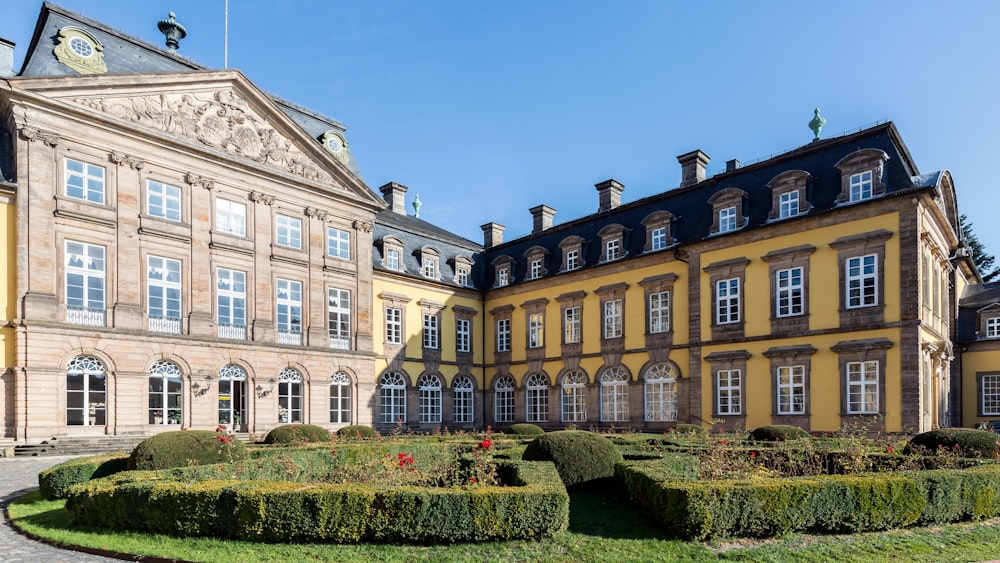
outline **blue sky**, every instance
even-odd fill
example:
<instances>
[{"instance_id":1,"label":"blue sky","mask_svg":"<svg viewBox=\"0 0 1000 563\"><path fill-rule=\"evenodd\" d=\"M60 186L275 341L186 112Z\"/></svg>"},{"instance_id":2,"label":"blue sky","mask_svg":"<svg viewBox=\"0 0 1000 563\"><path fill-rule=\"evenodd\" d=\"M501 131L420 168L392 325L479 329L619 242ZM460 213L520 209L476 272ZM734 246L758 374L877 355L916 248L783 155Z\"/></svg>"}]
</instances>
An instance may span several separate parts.
<instances>
[{"instance_id":1,"label":"blue sky","mask_svg":"<svg viewBox=\"0 0 1000 563\"><path fill-rule=\"evenodd\" d=\"M1000 114L994 108L1000 86L1000 2L862 1L824 2L513 0L503 1L229 0L229 63L265 90L343 122L366 183L374 189L391 180L404 184L423 201L421 217L477 242L483 240L479 225L495 220L507 227L506 240L531 232L530 208L543 203L557 209L556 224L597 211L596 184L612 177L624 184L623 203L675 187L681 178L675 156L700 148L712 157L708 173L721 170L730 158L748 161L809 143L813 107L822 108L828 137L884 119L894 120L922 173L948 168L956 180L960 211L968 215L987 251L1000 256L998 177ZM173 10L188 32L179 53L209 67L223 67L224 0L62 0L57 4L159 46L163 44L155 23ZM42 3L31 0L4 2L0 36L16 42L15 65L18 69Z\"/></svg>"}]
</instances>

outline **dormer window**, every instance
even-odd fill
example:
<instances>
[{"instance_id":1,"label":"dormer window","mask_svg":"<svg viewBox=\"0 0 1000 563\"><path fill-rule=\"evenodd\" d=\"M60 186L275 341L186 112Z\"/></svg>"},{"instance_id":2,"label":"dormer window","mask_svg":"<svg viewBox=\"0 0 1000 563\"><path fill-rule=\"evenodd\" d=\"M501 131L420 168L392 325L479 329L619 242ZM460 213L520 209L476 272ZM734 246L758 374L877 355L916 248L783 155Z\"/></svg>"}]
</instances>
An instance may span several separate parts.
<instances>
[{"instance_id":1,"label":"dormer window","mask_svg":"<svg viewBox=\"0 0 1000 563\"><path fill-rule=\"evenodd\" d=\"M781 194L779 197L779 218L783 219L795 216L799 214L799 193L796 191Z\"/></svg>"},{"instance_id":2,"label":"dormer window","mask_svg":"<svg viewBox=\"0 0 1000 563\"><path fill-rule=\"evenodd\" d=\"M528 265L525 280L533 280L542 278L547 272L545 268L545 258L548 253L544 247L538 246L533 246L526 251L524 255Z\"/></svg>"},{"instance_id":3,"label":"dormer window","mask_svg":"<svg viewBox=\"0 0 1000 563\"><path fill-rule=\"evenodd\" d=\"M471 286L471 271L474 261L469 256L459 255L450 260L455 272L454 282L461 286L466 287Z\"/></svg>"},{"instance_id":4,"label":"dormer window","mask_svg":"<svg viewBox=\"0 0 1000 563\"><path fill-rule=\"evenodd\" d=\"M993 318L988 318L985 323L986 329L986 338L1000 338L1000 317L995 317Z\"/></svg>"},{"instance_id":5,"label":"dormer window","mask_svg":"<svg viewBox=\"0 0 1000 563\"><path fill-rule=\"evenodd\" d=\"M869 199L873 196L873 184L872 180L873 172L869 170L865 172L850 175L850 192L849 201L854 202Z\"/></svg>"},{"instance_id":6,"label":"dormer window","mask_svg":"<svg viewBox=\"0 0 1000 563\"><path fill-rule=\"evenodd\" d=\"M780 220L794 217L809 211L810 205L807 199L807 188L813 177L807 172L800 170L788 170L774 177L766 186L772 191L772 206L768 217L768 221Z\"/></svg>"},{"instance_id":7,"label":"dormer window","mask_svg":"<svg viewBox=\"0 0 1000 563\"><path fill-rule=\"evenodd\" d=\"M469 271L467 267L460 266L457 270L456 279L456 283L463 286L469 286Z\"/></svg>"},{"instance_id":8,"label":"dormer window","mask_svg":"<svg viewBox=\"0 0 1000 563\"><path fill-rule=\"evenodd\" d=\"M531 260L529 271L529 275L531 279L537 279L541 277L542 273L542 259Z\"/></svg>"},{"instance_id":9,"label":"dormer window","mask_svg":"<svg viewBox=\"0 0 1000 563\"><path fill-rule=\"evenodd\" d=\"M494 271L495 271L494 287L503 287L509 285L513 278L514 259L507 255L501 255L493 260Z\"/></svg>"},{"instance_id":10,"label":"dormer window","mask_svg":"<svg viewBox=\"0 0 1000 563\"><path fill-rule=\"evenodd\" d=\"M979 338L992 339L1000 339L1000 303L993 303L977 311L977 331Z\"/></svg>"},{"instance_id":11,"label":"dormer window","mask_svg":"<svg viewBox=\"0 0 1000 563\"><path fill-rule=\"evenodd\" d=\"M655 211L647 216L642 222L646 230L646 242L644 248L644 252L652 252L667 249L675 243L671 232L672 223L676 220L676 216L666 211Z\"/></svg>"},{"instance_id":12,"label":"dormer window","mask_svg":"<svg viewBox=\"0 0 1000 563\"><path fill-rule=\"evenodd\" d=\"M736 231L746 226L748 220L744 215L744 200L749 196L746 192L738 188L727 188L713 195L707 202L713 207L713 223L710 230L710 234L719 234Z\"/></svg>"},{"instance_id":13,"label":"dormer window","mask_svg":"<svg viewBox=\"0 0 1000 563\"><path fill-rule=\"evenodd\" d=\"M508 265L497 270L497 277L496 286L501 287L509 285L509 276L510 274Z\"/></svg>"},{"instance_id":14,"label":"dormer window","mask_svg":"<svg viewBox=\"0 0 1000 563\"><path fill-rule=\"evenodd\" d=\"M423 262L423 276L430 278L437 278L437 260L432 258L425 258Z\"/></svg>"},{"instance_id":15,"label":"dormer window","mask_svg":"<svg viewBox=\"0 0 1000 563\"><path fill-rule=\"evenodd\" d=\"M605 241L605 252L604 261L613 261L621 258L621 241L617 239Z\"/></svg>"},{"instance_id":16,"label":"dormer window","mask_svg":"<svg viewBox=\"0 0 1000 563\"><path fill-rule=\"evenodd\" d=\"M570 271L578 269L583 266L582 253L582 248L584 240L581 237L573 235L563 239L559 244L563 254L560 271Z\"/></svg>"},{"instance_id":17,"label":"dormer window","mask_svg":"<svg viewBox=\"0 0 1000 563\"><path fill-rule=\"evenodd\" d=\"M883 195L886 190L883 178L885 173L884 166L889 157L885 152L879 149L863 149L850 154L837 163L836 167L841 175L841 191L836 200L838 204L846 204L864 201Z\"/></svg>"},{"instance_id":18,"label":"dormer window","mask_svg":"<svg viewBox=\"0 0 1000 563\"><path fill-rule=\"evenodd\" d=\"M736 216L736 207L727 207L719 210L719 216L718 220L719 226L719 232L722 233L733 231L737 229Z\"/></svg>"},{"instance_id":19,"label":"dormer window","mask_svg":"<svg viewBox=\"0 0 1000 563\"><path fill-rule=\"evenodd\" d=\"M401 272L405 271L405 266L401 260L404 245L402 240L394 236L386 236L381 241L383 255L382 266L389 270Z\"/></svg>"},{"instance_id":20,"label":"dormer window","mask_svg":"<svg viewBox=\"0 0 1000 563\"><path fill-rule=\"evenodd\" d=\"M441 252L436 248L431 246L424 246L420 249L421 267L421 273L424 277L432 279L439 279L440 275L439 268Z\"/></svg>"},{"instance_id":21,"label":"dormer window","mask_svg":"<svg viewBox=\"0 0 1000 563\"><path fill-rule=\"evenodd\" d=\"M387 268L391 270L399 270L399 251L395 250L387 250L383 264Z\"/></svg>"},{"instance_id":22,"label":"dormer window","mask_svg":"<svg viewBox=\"0 0 1000 563\"><path fill-rule=\"evenodd\" d=\"M613 224L604 227L598 233L602 241L602 262L609 262L618 260L622 258L626 255L624 248L624 237L626 230L623 226L617 224Z\"/></svg>"}]
</instances>

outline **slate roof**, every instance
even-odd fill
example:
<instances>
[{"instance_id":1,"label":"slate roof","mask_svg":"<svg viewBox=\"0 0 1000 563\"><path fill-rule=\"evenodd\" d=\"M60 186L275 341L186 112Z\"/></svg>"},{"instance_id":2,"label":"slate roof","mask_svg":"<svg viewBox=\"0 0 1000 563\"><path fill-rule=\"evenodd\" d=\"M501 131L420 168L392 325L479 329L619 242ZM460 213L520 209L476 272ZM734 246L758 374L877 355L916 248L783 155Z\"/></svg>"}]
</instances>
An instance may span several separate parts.
<instances>
[{"instance_id":1,"label":"slate roof","mask_svg":"<svg viewBox=\"0 0 1000 563\"><path fill-rule=\"evenodd\" d=\"M382 264L384 248L379 243L385 236L394 236L404 242L404 248L400 259L406 272L394 272L427 281L421 274L421 261L420 250L425 246L433 247L440 251L439 274L441 283L457 287L455 265L455 258L462 255L475 261L471 274L474 288L481 290L486 288L479 282L480 276L482 246L423 220L387 209L377 214L373 230L373 239L376 243L373 258L373 266L376 271L389 272Z\"/></svg>"}]
</instances>

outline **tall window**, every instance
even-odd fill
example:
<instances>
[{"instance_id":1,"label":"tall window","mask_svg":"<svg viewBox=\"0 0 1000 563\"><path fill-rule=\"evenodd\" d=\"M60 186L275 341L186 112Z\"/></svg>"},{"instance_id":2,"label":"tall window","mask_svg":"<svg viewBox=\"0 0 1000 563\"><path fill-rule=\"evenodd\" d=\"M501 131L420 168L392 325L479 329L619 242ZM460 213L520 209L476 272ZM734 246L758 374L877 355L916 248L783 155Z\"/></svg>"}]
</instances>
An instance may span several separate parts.
<instances>
[{"instance_id":1,"label":"tall window","mask_svg":"<svg viewBox=\"0 0 1000 563\"><path fill-rule=\"evenodd\" d=\"M246 273L241 271L219 268L217 272L217 312L218 334L219 338L246 339Z\"/></svg>"},{"instance_id":2,"label":"tall window","mask_svg":"<svg viewBox=\"0 0 1000 563\"><path fill-rule=\"evenodd\" d=\"M419 419L420 423L440 423L442 420L442 385L440 380L437 376L430 374L423 374L418 381L419 395Z\"/></svg>"},{"instance_id":3,"label":"tall window","mask_svg":"<svg viewBox=\"0 0 1000 563\"><path fill-rule=\"evenodd\" d=\"M621 240L616 238L605 241L605 261L613 261L621 258Z\"/></svg>"},{"instance_id":4,"label":"tall window","mask_svg":"<svg viewBox=\"0 0 1000 563\"><path fill-rule=\"evenodd\" d=\"M330 422L335 424L344 423L351 423L352 400L351 383L350 376L344 372L338 371L331 376L330 385Z\"/></svg>"},{"instance_id":5,"label":"tall window","mask_svg":"<svg viewBox=\"0 0 1000 563\"><path fill-rule=\"evenodd\" d=\"M663 249L667 247L666 226L653 229L650 233L650 250L654 251Z\"/></svg>"},{"instance_id":6,"label":"tall window","mask_svg":"<svg viewBox=\"0 0 1000 563\"><path fill-rule=\"evenodd\" d=\"M649 293L649 333L661 333L670 331L669 314L669 292Z\"/></svg>"},{"instance_id":7,"label":"tall window","mask_svg":"<svg viewBox=\"0 0 1000 563\"><path fill-rule=\"evenodd\" d=\"M511 347L511 319L498 319L496 324L497 328L497 351L499 352L510 351Z\"/></svg>"},{"instance_id":8,"label":"tall window","mask_svg":"<svg viewBox=\"0 0 1000 563\"><path fill-rule=\"evenodd\" d=\"M92 356L79 356L72 359L67 366L67 378L66 382L67 396L66 411L67 425L96 426L102 426L106 424L106 370L101 361Z\"/></svg>"},{"instance_id":9,"label":"tall window","mask_svg":"<svg viewBox=\"0 0 1000 563\"><path fill-rule=\"evenodd\" d=\"M181 425L182 406L181 379L182 374L178 365L170 361L158 360L152 366L150 370L148 390L148 424Z\"/></svg>"},{"instance_id":10,"label":"tall window","mask_svg":"<svg viewBox=\"0 0 1000 563\"><path fill-rule=\"evenodd\" d=\"M216 199L216 228L219 232L241 237L246 237L246 206L245 204L223 199Z\"/></svg>"},{"instance_id":11,"label":"tall window","mask_svg":"<svg viewBox=\"0 0 1000 563\"><path fill-rule=\"evenodd\" d=\"M65 195L98 204L105 204L105 171L103 167L71 159L65 159Z\"/></svg>"},{"instance_id":12,"label":"tall window","mask_svg":"<svg viewBox=\"0 0 1000 563\"><path fill-rule=\"evenodd\" d=\"M981 376L980 386L981 408L981 415L986 416L991 416L1000 415L1000 374L986 374Z\"/></svg>"},{"instance_id":13,"label":"tall window","mask_svg":"<svg viewBox=\"0 0 1000 563\"><path fill-rule=\"evenodd\" d=\"M669 364L652 364L646 373L644 388L645 412L645 420L650 421L676 421L678 416L677 409L677 386L675 374Z\"/></svg>"},{"instance_id":14,"label":"tall window","mask_svg":"<svg viewBox=\"0 0 1000 563\"><path fill-rule=\"evenodd\" d=\"M565 261L566 259L566 270L574 270L580 268L580 255L578 250L571 250L566 252Z\"/></svg>"},{"instance_id":15,"label":"tall window","mask_svg":"<svg viewBox=\"0 0 1000 563\"><path fill-rule=\"evenodd\" d=\"M526 418L527 422L548 422L549 397L549 391L548 380L542 375L538 373L532 373L527 378L525 382L526 412Z\"/></svg>"},{"instance_id":16,"label":"tall window","mask_svg":"<svg viewBox=\"0 0 1000 563\"><path fill-rule=\"evenodd\" d=\"M471 351L471 321L468 319L460 319L456 319L456 351L462 353L467 353Z\"/></svg>"},{"instance_id":17,"label":"tall window","mask_svg":"<svg viewBox=\"0 0 1000 563\"><path fill-rule=\"evenodd\" d=\"M181 209L181 188L150 180L147 183L147 202L146 211L148 215L174 221L180 221L182 216Z\"/></svg>"},{"instance_id":18,"label":"tall window","mask_svg":"<svg viewBox=\"0 0 1000 563\"><path fill-rule=\"evenodd\" d=\"M495 410L494 417L496 422L513 422L515 410L515 384L513 379L509 376L503 376L498 378L494 386L494 404Z\"/></svg>"},{"instance_id":19,"label":"tall window","mask_svg":"<svg viewBox=\"0 0 1000 563\"><path fill-rule=\"evenodd\" d=\"M424 313L423 318L423 348L436 349L439 347L439 318L437 314Z\"/></svg>"},{"instance_id":20,"label":"tall window","mask_svg":"<svg viewBox=\"0 0 1000 563\"><path fill-rule=\"evenodd\" d=\"M717 412L720 415L738 415L742 414L741 380L741 370L719 370L717 373L717 385L716 390Z\"/></svg>"},{"instance_id":21,"label":"tall window","mask_svg":"<svg viewBox=\"0 0 1000 563\"><path fill-rule=\"evenodd\" d=\"M528 322L528 344L529 348L538 348L544 346L544 313L533 313L529 315Z\"/></svg>"},{"instance_id":22,"label":"tall window","mask_svg":"<svg viewBox=\"0 0 1000 563\"><path fill-rule=\"evenodd\" d=\"M390 270L397 271L400 269L400 263L399 261L400 255L398 250L390 249L386 251L384 262L385 267Z\"/></svg>"},{"instance_id":23,"label":"tall window","mask_svg":"<svg viewBox=\"0 0 1000 563\"><path fill-rule=\"evenodd\" d=\"M388 308L385 310L386 318L386 344L402 344L402 310L398 308Z\"/></svg>"},{"instance_id":24,"label":"tall window","mask_svg":"<svg viewBox=\"0 0 1000 563\"><path fill-rule=\"evenodd\" d=\"M277 320L278 342L282 344L302 345L302 299L301 282L278 278L276 286L277 298Z\"/></svg>"},{"instance_id":25,"label":"tall window","mask_svg":"<svg viewBox=\"0 0 1000 563\"><path fill-rule=\"evenodd\" d=\"M465 424L473 422L473 384L471 378L464 376L457 376L453 383L453 404L454 416L453 421L456 423Z\"/></svg>"},{"instance_id":26,"label":"tall window","mask_svg":"<svg viewBox=\"0 0 1000 563\"><path fill-rule=\"evenodd\" d=\"M793 414L805 414L805 371L804 366L799 365L795 366L777 366L777 413L782 415Z\"/></svg>"},{"instance_id":27,"label":"tall window","mask_svg":"<svg viewBox=\"0 0 1000 563\"><path fill-rule=\"evenodd\" d=\"M879 361L867 361L863 362L847 362L847 400L848 413L855 414L877 414L879 410Z\"/></svg>"},{"instance_id":28,"label":"tall window","mask_svg":"<svg viewBox=\"0 0 1000 563\"><path fill-rule=\"evenodd\" d=\"M283 368L279 374L278 413L278 423L302 423L302 376L298 371L292 368Z\"/></svg>"},{"instance_id":29,"label":"tall window","mask_svg":"<svg viewBox=\"0 0 1000 563\"><path fill-rule=\"evenodd\" d=\"M878 301L877 290L877 255L871 254L859 257L848 258L846 275L847 307L854 308L877 305Z\"/></svg>"},{"instance_id":30,"label":"tall window","mask_svg":"<svg viewBox=\"0 0 1000 563\"><path fill-rule=\"evenodd\" d=\"M328 325L330 349L349 350L351 346L351 296L350 291L336 288L328 288Z\"/></svg>"},{"instance_id":31,"label":"tall window","mask_svg":"<svg viewBox=\"0 0 1000 563\"><path fill-rule=\"evenodd\" d=\"M604 328L603 333L605 339L616 338L623 336L623 314L622 299L608 300L604 304Z\"/></svg>"},{"instance_id":32,"label":"tall window","mask_svg":"<svg viewBox=\"0 0 1000 563\"><path fill-rule=\"evenodd\" d=\"M276 237L275 242L280 245L296 249L302 249L302 224L300 219L278 214L276 217Z\"/></svg>"},{"instance_id":33,"label":"tall window","mask_svg":"<svg viewBox=\"0 0 1000 563\"><path fill-rule=\"evenodd\" d=\"M789 269L777 270L775 274L776 294L776 316L781 317L800 315L804 313L803 286L803 267L798 267Z\"/></svg>"},{"instance_id":34,"label":"tall window","mask_svg":"<svg viewBox=\"0 0 1000 563\"><path fill-rule=\"evenodd\" d=\"M406 423L406 409L405 400L406 386L404 377L401 373L392 371L384 373L380 380L380 421L384 424Z\"/></svg>"},{"instance_id":35,"label":"tall window","mask_svg":"<svg viewBox=\"0 0 1000 563\"><path fill-rule=\"evenodd\" d=\"M737 226L736 207L726 207L719 210L719 233L729 232L735 230Z\"/></svg>"},{"instance_id":36,"label":"tall window","mask_svg":"<svg viewBox=\"0 0 1000 563\"><path fill-rule=\"evenodd\" d=\"M102 246L70 241L66 241L64 263L67 323L95 326L105 326L105 250Z\"/></svg>"},{"instance_id":37,"label":"tall window","mask_svg":"<svg viewBox=\"0 0 1000 563\"><path fill-rule=\"evenodd\" d=\"M624 368L619 366L606 369L601 377L601 420L610 422L629 421L629 396L628 392L629 378L628 374Z\"/></svg>"},{"instance_id":38,"label":"tall window","mask_svg":"<svg viewBox=\"0 0 1000 563\"><path fill-rule=\"evenodd\" d=\"M329 256L346 260L350 259L350 239L348 231L337 229L332 227L328 227L327 232L327 253Z\"/></svg>"},{"instance_id":39,"label":"tall window","mask_svg":"<svg viewBox=\"0 0 1000 563\"><path fill-rule=\"evenodd\" d=\"M740 278L732 278L718 281L716 287L717 306L716 315L717 324L738 323L740 319L739 301L740 302Z\"/></svg>"},{"instance_id":40,"label":"tall window","mask_svg":"<svg viewBox=\"0 0 1000 563\"><path fill-rule=\"evenodd\" d=\"M986 338L996 338L1000 337L1000 317L995 317L993 318L986 319Z\"/></svg>"},{"instance_id":41,"label":"tall window","mask_svg":"<svg viewBox=\"0 0 1000 563\"><path fill-rule=\"evenodd\" d=\"M799 190L782 193L779 197L779 218L787 218L795 216L799 214Z\"/></svg>"},{"instance_id":42,"label":"tall window","mask_svg":"<svg viewBox=\"0 0 1000 563\"><path fill-rule=\"evenodd\" d=\"M582 372L576 371L572 371L564 374L561 387L561 410L563 422L583 422L587 420L586 405L586 377Z\"/></svg>"},{"instance_id":43,"label":"tall window","mask_svg":"<svg viewBox=\"0 0 1000 563\"><path fill-rule=\"evenodd\" d=\"M850 177L850 201L853 202L869 199L873 196L873 174L870 170L862 173L852 174Z\"/></svg>"},{"instance_id":44,"label":"tall window","mask_svg":"<svg viewBox=\"0 0 1000 563\"><path fill-rule=\"evenodd\" d=\"M181 262L177 260L153 256L147 256L147 284L148 316L149 330L157 332L181 333Z\"/></svg>"},{"instance_id":45,"label":"tall window","mask_svg":"<svg viewBox=\"0 0 1000 563\"><path fill-rule=\"evenodd\" d=\"M232 363L220 369L218 385L218 405L219 423L236 426L247 423L246 414L246 385L247 373L239 366Z\"/></svg>"},{"instance_id":46,"label":"tall window","mask_svg":"<svg viewBox=\"0 0 1000 563\"><path fill-rule=\"evenodd\" d=\"M564 341L566 344L579 343L581 340L582 321L581 316L581 307L569 307L564 310Z\"/></svg>"}]
</instances>

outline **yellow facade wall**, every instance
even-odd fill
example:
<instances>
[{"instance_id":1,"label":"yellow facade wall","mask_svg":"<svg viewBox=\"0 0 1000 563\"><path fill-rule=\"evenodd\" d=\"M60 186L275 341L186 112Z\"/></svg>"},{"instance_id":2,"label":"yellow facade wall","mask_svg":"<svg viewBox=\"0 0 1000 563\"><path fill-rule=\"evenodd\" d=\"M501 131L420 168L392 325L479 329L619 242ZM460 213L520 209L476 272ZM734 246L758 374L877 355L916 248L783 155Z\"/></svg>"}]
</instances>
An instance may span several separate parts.
<instances>
[{"instance_id":1,"label":"yellow facade wall","mask_svg":"<svg viewBox=\"0 0 1000 563\"><path fill-rule=\"evenodd\" d=\"M962 367L962 389L961 396L962 427L974 427L978 422L992 420L1000 420L1000 416L980 416L981 409L977 374L983 373L1000 374L1000 341L991 341L974 344L961 355Z\"/></svg>"}]
</instances>

